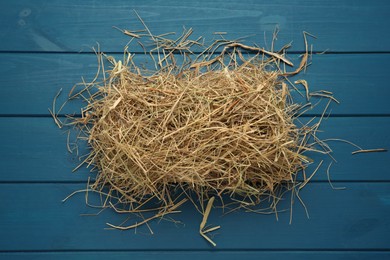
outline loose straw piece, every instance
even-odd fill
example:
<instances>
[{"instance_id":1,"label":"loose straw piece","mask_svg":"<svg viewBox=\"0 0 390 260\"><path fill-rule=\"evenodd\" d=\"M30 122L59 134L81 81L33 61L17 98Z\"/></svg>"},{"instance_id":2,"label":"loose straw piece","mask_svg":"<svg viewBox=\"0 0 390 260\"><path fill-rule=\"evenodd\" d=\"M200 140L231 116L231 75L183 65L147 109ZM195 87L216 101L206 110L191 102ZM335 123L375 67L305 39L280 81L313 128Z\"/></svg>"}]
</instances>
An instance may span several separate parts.
<instances>
[{"instance_id":1,"label":"loose straw piece","mask_svg":"<svg viewBox=\"0 0 390 260\"><path fill-rule=\"evenodd\" d=\"M205 225L206 226L209 215L212 208L215 197L211 197L208 202L205 212L204 211L202 222L201 222L199 231L200 235L204 238L211 244L215 247L216 245L216 243L209 238L206 234L206 233L220 229L220 226L218 226L204 230Z\"/></svg>"},{"instance_id":2,"label":"loose straw piece","mask_svg":"<svg viewBox=\"0 0 390 260\"><path fill-rule=\"evenodd\" d=\"M380 148L376 149L367 149L357 150L353 152L352 151L352 155L362 153L367 153L382 152L387 152L388 150L383 148Z\"/></svg>"},{"instance_id":3,"label":"loose straw piece","mask_svg":"<svg viewBox=\"0 0 390 260\"><path fill-rule=\"evenodd\" d=\"M52 106L52 110L48 109L49 113L50 113L54 120L54 121L60 129L64 126L63 125L62 123L58 118L58 113L60 112L56 112L56 103L57 99L60 95L62 92L62 87L57 93L54 98L53 101ZM62 105L59 111L61 110L63 106Z\"/></svg>"},{"instance_id":4,"label":"loose straw piece","mask_svg":"<svg viewBox=\"0 0 390 260\"><path fill-rule=\"evenodd\" d=\"M332 165L332 162L330 162L328 166L326 171L327 175L328 182L332 188L332 189L337 190L343 190L347 188L345 187L335 187L331 181L330 174L330 169Z\"/></svg>"},{"instance_id":5,"label":"loose straw piece","mask_svg":"<svg viewBox=\"0 0 390 260\"><path fill-rule=\"evenodd\" d=\"M302 84L300 85L304 86L306 93L306 98L308 102L310 98L309 93L309 89L308 84L306 80L298 80L293 83L298 84Z\"/></svg>"},{"instance_id":6,"label":"loose straw piece","mask_svg":"<svg viewBox=\"0 0 390 260\"><path fill-rule=\"evenodd\" d=\"M305 52L302 57L301 60L299 67L294 71L285 73L282 75L287 76L293 76L299 73L304 69L306 68L309 55L309 51L308 47L307 36L305 35L308 35L315 38L314 36L306 32L303 32L304 41L305 45Z\"/></svg>"}]
</instances>

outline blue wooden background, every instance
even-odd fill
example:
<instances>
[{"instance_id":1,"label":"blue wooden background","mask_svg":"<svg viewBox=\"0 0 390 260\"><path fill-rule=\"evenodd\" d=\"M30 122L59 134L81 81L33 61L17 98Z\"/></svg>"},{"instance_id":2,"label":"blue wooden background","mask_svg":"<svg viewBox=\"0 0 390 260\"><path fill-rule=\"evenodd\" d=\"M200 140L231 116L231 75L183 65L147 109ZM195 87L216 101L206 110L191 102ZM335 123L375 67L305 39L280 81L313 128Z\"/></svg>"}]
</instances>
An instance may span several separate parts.
<instances>
[{"instance_id":1,"label":"blue wooden background","mask_svg":"<svg viewBox=\"0 0 390 260\"><path fill-rule=\"evenodd\" d=\"M272 32L276 25L281 29L277 42L280 46L293 40L291 59L297 60L303 50L302 31L311 32L319 38L314 43L314 50L319 52L327 50L327 54L314 56L312 65L304 76L313 90L324 89L333 91L342 104L332 107L332 114L323 124L321 138L345 138L367 148L390 147L389 69L390 65L390 1L309 0L175 1L127 1L123 0L101 1L95 0L75 1L15 0L0 2L0 134L2 138L0 145L0 259L106 259L130 257L136 259L208 258L219 259L279 259L284 256L293 259L383 259L390 258L390 154L386 153L351 155L352 147L342 143L332 143L337 161L331 172L334 186L344 186L346 190L333 190L328 183L325 169L321 170L301 193L310 213L310 220L306 217L303 207L298 204L294 206L293 223L289 226L289 213L281 213L277 222L273 215L260 215L238 212L222 217L220 210L213 210L208 222L223 227L214 238L218 245L215 249L197 234L201 217L189 204L176 218L186 225L178 225L165 221L150 223L155 235L148 234L147 229L123 232L104 229L107 221L118 223L124 218L107 211L95 217L86 217L79 214L95 212L85 206L82 193L64 204L60 201L73 191L84 188L89 171L84 169L75 174L70 172L79 160L66 152L66 137L54 124L47 110L58 90L63 87L65 94L83 75L91 78L96 69L96 59L90 48L99 42L103 51L118 55L128 40L111 26L134 29L142 27L132 13L132 9L136 9L155 34L173 31L180 32L183 26L194 28L196 34L212 38L213 31L227 31L230 38L253 35L246 43L256 42L263 46L270 41ZM135 49L139 62L144 59L140 49ZM280 205L288 208L288 200Z\"/></svg>"}]
</instances>

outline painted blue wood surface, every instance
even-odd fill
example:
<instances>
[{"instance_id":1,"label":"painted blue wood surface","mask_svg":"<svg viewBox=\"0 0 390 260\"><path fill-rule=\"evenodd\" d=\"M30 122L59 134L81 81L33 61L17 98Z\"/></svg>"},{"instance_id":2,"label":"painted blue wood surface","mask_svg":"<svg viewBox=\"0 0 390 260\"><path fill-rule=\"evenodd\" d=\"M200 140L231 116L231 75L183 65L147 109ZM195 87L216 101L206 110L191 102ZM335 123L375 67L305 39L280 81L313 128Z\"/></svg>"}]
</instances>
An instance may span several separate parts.
<instances>
[{"instance_id":1,"label":"painted blue wood surface","mask_svg":"<svg viewBox=\"0 0 390 260\"><path fill-rule=\"evenodd\" d=\"M142 29L142 25L134 16L132 10L136 9L155 35L170 32L180 33L183 26L195 28L194 38L202 34L209 39L213 37L212 33L218 31L228 32L228 37L232 39L255 34L257 35L247 39L263 45L265 33L270 44L272 33L276 26L280 27L279 46L294 40L294 50L303 50L302 37L302 31L312 32L321 39L315 45L317 50L346 51L390 51L390 38L385 36L390 24L388 17L390 2L386 0L366 1L332 0L308 0L288 1L284 0L262 1L251 0L239 1L210 1L206 0L196 1L186 0L182 1L166 0L132 1L114 0L109 2L91 0L81 1L73 0L65 1L55 0L51 1L39 0L34 1L22 0L2 1L0 5L0 23L4 25L0 29L0 35L5 41L0 42L0 50L15 51L75 51L86 50L97 42L101 44L104 51L122 51L122 46L128 42L118 31L112 29L112 25L121 28Z\"/></svg>"},{"instance_id":2,"label":"painted blue wood surface","mask_svg":"<svg viewBox=\"0 0 390 260\"><path fill-rule=\"evenodd\" d=\"M235 260L239 259L252 260L264 259L271 260L279 260L285 258L292 260L312 259L321 260L353 260L376 259L388 259L390 256L390 252L382 251L359 252L349 251L343 251L339 252L335 251L284 251L280 252L276 251L237 251L229 250L227 251L208 251L204 252L182 251L171 252L167 251L147 251L125 252L118 251L112 252L98 252L94 251L82 252L52 252L38 253L34 252L16 253L0 253L0 258L8 259L21 260L29 259L34 260L49 260L56 259L60 260L77 259L87 260L126 259L163 260L182 259L205 259L209 258L217 260Z\"/></svg>"},{"instance_id":3,"label":"painted blue wood surface","mask_svg":"<svg viewBox=\"0 0 390 260\"><path fill-rule=\"evenodd\" d=\"M182 213L171 216L185 225L176 225L169 221L155 221L149 225L155 234L151 236L146 226L138 228L136 235L134 230L129 231L105 230L106 222L120 224L129 216L106 211L97 216L82 216L78 214L95 213L99 210L87 208L84 202L84 194L79 194L62 205L61 200L74 191L85 188L85 184L0 184L0 195L2 199L0 215L1 219L0 226L2 233L0 240L0 250L103 250L175 250L180 249L193 250L210 249L209 245L199 234L199 223L202 217L189 202L181 207ZM334 249L351 250L382 250L390 247L388 236L390 232L390 198L389 194L390 183L336 183L348 189L335 191L326 183L312 183L300 192L309 211L310 219L306 217L303 207L297 202L294 206L293 223L289 225L289 212L280 212L278 222L274 215L260 215L241 212L235 212L221 217L222 211L216 208L211 212L208 223L214 225L221 225L221 229L214 237L218 244L217 249L244 250L277 249L286 250L311 250L315 249L330 250ZM278 205L279 210L290 208L289 197ZM133 216L129 221L133 223L141 219ZM89 193L90 201L97 197Z\"/></svg>"},{"instance_id":4,"label":"painted blue wood surface","mask_svg":"<svg viewBox=\"0 0 390 260\"><path fill-rule=\"evenodd\" d=\"M78 51L89 52L98 41L104 51L120 53L129 39L111 27L116 26L128 29L138 29L142 27L131 11L136 8L154 34L172 31L181 32L182 26L195 28L194 37L201 34L210 40L214 31L226 31L231 39L256 33L245 41L249 44L255 42L267 48L276 25L281 29L276 47L294 40L292 51L303 52L302 31L308 31L319 37L311 42L317 51L329 50L332 54L314 55L312 64L301 77L308 81L312 90L325 89L333 92L342 104L332 107L332 116L323 122L321 138L345 138L367 148L390 147L390 117L388 71L390 64L390 38L387 32L390 25L390 2L386 0L368 1L329 0L223 1L133 1L115 0L108 2L97 0L75 1L14 0L0 2L0 117L0 255L0 259L105 259L109 258L162 259L202 258L221 259L278 259L286 257L293 259L390 259L390 154L386 153L351 155L352 147L342 143L331 143L338 163L333 165L331 172L335 187L346 186L346 190L331 190L324 168L319 172L301 193L311 216L308 220L301 204L295 203L292 226L288 224L289 212L281 213L278 223L273 215L257 215L238 212L222 217L219 209L213 210L209 222L223 227L215 237L218 246L215 251L198 234L200 215L189 205L184 206L182 213L174 217L186 224L176 226L168 221L150 223L156 235L147 235L146 227L127 232L104 230L106 221L120 223L124 217L107 211L96 217L83 217L79 214L96 212L85 206L82 193L62 205L61 200L75 190L84 188L88 170L84 169L77 173L70 173L79 160L66 152L66 134L57 128L49 117L47 110L59 88L63 88L65 93L83 76L92 77L96 69L96 59L92 53L77 54ZM65 112L78 112L79 104L72 104ZM145 62L145 55L136 55L137 62ZM298 54L289 54L297 65ZM279 205L288 209L288 198ZM140 47L131 51L140 52ZM318 115L320 109L312 111Z\"/></svg>"}]
</instances>

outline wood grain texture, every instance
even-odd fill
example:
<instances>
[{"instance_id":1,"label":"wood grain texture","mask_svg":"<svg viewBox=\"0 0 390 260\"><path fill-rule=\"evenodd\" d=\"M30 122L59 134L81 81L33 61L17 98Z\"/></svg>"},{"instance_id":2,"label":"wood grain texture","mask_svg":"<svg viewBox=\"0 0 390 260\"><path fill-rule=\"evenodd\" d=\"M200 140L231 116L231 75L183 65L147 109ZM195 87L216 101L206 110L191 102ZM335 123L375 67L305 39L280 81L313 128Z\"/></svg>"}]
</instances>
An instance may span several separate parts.
<instances>
[{"instance_id":1,"label":"wood grain texture","mask_svg":"<svg viewBox=\"0 0 390 260\"><path fill-rule=\"evenodd\" d=\"M167 221L152 221L151 226L156 235L150 236L146 227L139 228L136 233L105 230L107 220L117 225L127 217L106 211L97 216L83 217L81 213L97 213L84 205L84 194L79 194L64 204L60 201L75 190L83 189L89 172L83 168L77 173L70 173L78 162L77 156L68 154L66 148L66 132L57 128L48 114L53 98L60 88L65 89L59 101L65 100L65 95L84 75L87 80L92 78L96 70L96 59L90 48L98 42L104 52L121 53L129 39L111 26L135 30L143 27L131 10L136 9L154 34L169 32L181 32L182 26L195 28L194 38L202 34L209 41L218 37L212 32L225 31L228 39L249 36L244 42L269 48L274 28L280 28L276 49L293 40L292 52L304 51L302 32L307 31L317 36L317 40L309 39L315 51L329 50L331 54L313 56L312 64L306 72L295 79L306 79L312 91L322 89L332 91L342 104L332 107L332 116L323 122L321 138L344 138L367 148L390 148L390 115L388 77L390 62L390 38L387 33L390 23L390 1L308 0L248 0L234 1L114 0L110 1L94 0L75 1L16 0L0 2L0 91L2 98L0 104L0 202L0 259L200 259L390 259L390 167L389 153L380 153L351 155L353 148L347 144L336 142L331 144L338 162L332 165L331 176L336 187L346 186L346 190L331 190L324 167L300 193L310 212L310 220L306 217L303 207L298 203L294 204L293 224L289 225L289 212L281 213L277 222L274 215L259 215L237 212L222 217L219 209L213 209L208 223L223 226L214 238L218 245L215 251L198 235L201 217L190 204L184 206L183 212L173 217L186 225L176 225ZM82 103L74 102L63 113L78 113ZM289 208L289 198L280 203L280 209ZM136 62L144 63L146 55L136 55ZM129 51L139 53L143 50L137 45ZM298 55L288 54L298 66ZM311 112L317 114L323 112L320 107ZM90 194L91 199L99 198Z\"/></svg>"},{"instance_id":2,"label":"wood grain texture","mask_svg":"<svg viewBox=\"0 0 390 260\"><path fill-rule=\"evenodd\" d=\"M0 115L27 115L32 114L49 115L48 109L51 105L54 97L59 90L63 87L63 93L58 100L58 104L66 100L67 95L75 83L81 82L81 76L87 81L93 78L97 69L97 61L94 54L0 54L0 89L4 98L0 104ZM317 55L313 56L312 64L307 70L306 74L302 73L293 79L306 79L311 91L322 90L332 91L337 99L341 101L341 105L333 105L332 115L389 115L388 96L390 96L390 89L387 84L387 70L390 65L390 54L367 54L353 55ZM84 105L80 102L74 102L64 108L63 113L80 113L80 108ZM146 64L150 67L150 62L145 55L135 55L136 64ZM321 114L324 106L319 106L309 113ZM297 65L299 59L298 55L290 55ZM293 93L298 102L304 102L303 98ZM120 55L115 56L120 59Z\"/></svg>"},{"instance_id":3,"label":"wood grain texture","mask_svg":"<svg viewBox=\"0 0 390 260\"><path fill-rule=\"evenodd\" d=\"M18 260L23 260L27 259L36 260L53 260L51 259L66 260L70 259L75 260L81 259L84 260L89 260L124 259L124 258L131 259L159 260L186 259L201 259L228 260L235 260L239 259L252 260L264 259L273 260L279 260L283 258L287 258L293 260L309 259L324 260L332 259L337 260L354 260L377 259L388 259L390 256L390 252L371 251L367 252L362 251L358 252L344 251L340 252L334 251L256 251L230 251L211 251L207 252L201 251L177 251L179 252L160 251L112 252L57 252L34 252L12 253L0 253L0 258Z\"/></svg>"},{"instance_id":4,"label":"wood grain texture","mask_svg":"<svg viewBox=\"0 0 390 260\"><path fill-rule=\"evenodd\" d=\"M232 39L255 34L249 41L264 45L264 33L269 45L273 31L277 25L281 31L278 38L280 46L294 40L294 50L303 51L302 31L309 31L320 38L315 44L315 50L348 51L389 51L390 37L382 37L390 25L388 14L390 2L385 0L377 0L374 4L368 1L353 1L343 0L319 1L301 0L292 2L287 0L267 1L244 0L240 1L193 1L187 0L178 2L173 0L132 1L114 0L109 2L92 0L80 1L73 0L64 2L59 0L51 1L38 0L33 2L26 0L19 0L11 2L1 1L0 6L0 22L4 25L0 29L0 51L76 51L85 50L99 41L104 51L122 51L122 47L129 40L118 31L113 30L112 26L134 30L143 28L131 10L136 9L155 35L170 32L180 32L183 26L195 28L194 37L204 35L209 39L216 37L211 34L216 31L228 32L228 37Z\"/></svg>"},{"instance_id":5,"label":"wood grain texture","mask_svg":"<svg viewBox=\"0 0 390 260\"><path fill-rule=\"evenodd\" d=\"M67 133L63 130L59 130L51 118L0 118L0 136L4 137L0 151L0 167L2 174L0 174L0 182L35 182L86 181L90 171L83 167L74 174L72 171L80 162L75 154L68 154L66 146ZM330 142L335 157L338 163L334 163L330 171L332 180L343 181L364 181L390 181L390 153L377 153L350 155L355 148L347 144L339 142ZM354 142L367 149L374 148L390 148L390 137L388 133L390 118L386 117L341 118L335 117L323 121L321 128L323 132L319 133L319 138L340 138ZM308 175L321 160L325 160L324 166L328 165L330 158L316 154L309 155L316 162L308 170ZM326 167L323 167L312 180L327 180ZM84 146L80 144L80 155L86 151Z\"/></svg>"},{"instance_id":6,"label":"wood grain texture","mask_svg":"<svg viewBox=\"0 0 390 260\"><path fill-rule=\"evenodd\" d=\"M149 235L146 227L137 228L137 235L132 231L105 230L105 222L120 223L128 217L106 210L98 216L80 216L79 214L97 212L86 207L83 200L84 195L80 194L63 204L61 200L73 191L85 188L83 184L0 184L0 195L2 201L0 208L0 227L2 235L0 239L0 251L51 250L167 250L185 249L189 250L206 249L210 246L198 233L201 215L196 212L192 204L183 204L182 213L172 216L177 220L182 221L185 225L176 225L167 221L153 221L150 225L155 235ZM211 211L208 224L221 225L221 229L214 238L218 245L218 249L241 250L277 249L290 250L333 250L337 249L350 250L382 250L390 247L388 236L390 232L390 183L342 183L349 188L341 191L335 191L326 183L312 183L300 192L309 210L310 220L306 217L302 206L298 203L294 204L293 223L289 225L289 212L281 212L277 222L274 215L260 215L238 212L221 217L221 210L217 209ZM288 199L279 203L279 209L289 208L290 203ZM90 199L98 197L89 194ZM134 216L130 221L138 221Z\"/></svg>"}]
</instances>

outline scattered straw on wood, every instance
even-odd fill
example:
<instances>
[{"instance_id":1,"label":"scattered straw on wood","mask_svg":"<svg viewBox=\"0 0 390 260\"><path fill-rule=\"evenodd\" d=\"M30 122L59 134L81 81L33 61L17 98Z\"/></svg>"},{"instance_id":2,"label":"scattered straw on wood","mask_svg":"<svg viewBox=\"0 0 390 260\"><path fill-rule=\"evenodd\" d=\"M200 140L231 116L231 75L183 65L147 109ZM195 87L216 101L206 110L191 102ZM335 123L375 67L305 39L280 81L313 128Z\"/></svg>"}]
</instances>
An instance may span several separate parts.
<instances>
[{"instance_id":1,"label":"scattered straw on wood","mask_svg":"<svg viewBox=\"0 0 390 260\"><path fill-rule=\"evenodd\" d=\"M82 98L87 104L81 111L81 117L69 116L66 122L62 122L56 117L55 105L56 95L51 112L58 126L75 127L79 131L77 139L86 141L90 151L75 170L84 165L97 171L96 177L84 192L96 192L105 198L101 208L111 208L119 213L137 213L154 212L151 216L131 225L106 223L110 227L123 230L136 228L154 219L178 212L178 208L189 199L203 215L199 233L212 245L216 245L206 234L216 230L221 227L205 228L215 197L223 202L227 199L250 211L261 213L250 208L263 203L268 198L271 211L277 213L276 206L285 192L299 190L304 187L318 169L307 179L304 171L311 161L304 153L310 151L330 154L330 148L316 137L319 124L297 126L298 116L311 107L294 103L290 90L297 88L288 78L299 73L306 68L309 55L306 32L304 38L306 50L297 69L290 72L280 69L285 65L294 66L284 53L289 44L278 51L268 51L263 48L245 45L241 42L225 40L223 31L216 33L220 38L208 46L203 46L203 38L191 39L192 29L187 30L177 39L169 39L162 35L154 35L141 19L144 29L136 31L120 30L130 38L130 44L135 38L146 52L149 47L149 55L155 68L148 71L134 61L134 55L127 46L122 60L117 60L96 50L99 65L97 75L91 83L83 82L72 89L68 99ZM326 91L311 93L306 81L302 79L294 82L304 86L308 103L313 95L333 99L332 94ZM304 181L299 185L296 175L303 171ZM205 201L208 201L206 210L199 210ZM158 201L158 205L150 208L151 201ZM138 41L146 36L148 43ZM68 151L75 151L70 146L68 137ZM194 48L201 54L195 54ZM302 202L297 191L296 196ZM314 141L309 143L311 137Z\"/></svg>"},{"instance_id":2,"label":"scattered straw on wood","mask_svg":"<svg viewBox=\"0 0 390 260\"><path fill-rule=\"evenodd\" d=\"M98 81L96 76L93 82L81 84L82 88L78 93L75 86L69 95L70 99L81 98L88 103L82 110L81 118L69 116L65 124L57 119L54 108L52 114L57 124L76 127L79 131L78 139L84 139L91 149L76 170L83 165L91 166L97 170L97 177L87 189L106 196L108 200L115 199L117 203L105 202L104 207L111 207L117 212L139 213L145 211L145 207L152 198L161 202L152 216L134 224L126 226L107 223L109 227L123 230L136 228L152 220L175 212L189 197L194 204L203 205L203 201L208 201L206 209L200 212L204 215L199 234L212 244L216 245L206 234L221 227L205 228L215 195L222 200L224 196L234 200L244 207L260 204L264 195L274 199L271 208L276 212L276 205L280 198L282 188L292 189L296 184L296 174L307 167L310 161L303 153L317 150L307 145L312 127L298 128L294 121L299 105L293 103L288 85L283 80L288 74L280 69L280 64L293 65L285 56L284 51L274 52L222 38L213 43L192 59L189 55L193 46L202 47L201 40L188 40L192 30L185 31L177 40L166 39L161 36L153 36L145 25L145 33L140 32L136 34L127 30L121 30L126 35L137 39L147 36L155 45L150 54L156 69L152 71L143 69L135 64L133 54L126 52L123 60L117 60L98 52L99 72L103 74L103 81ZM305 53L299 68L291 74L296 74L305 67L307 58ZM105 69L108 61L112 69ZM307 97L309 88L305 82Z\"/></svg>"}]
</instances>

